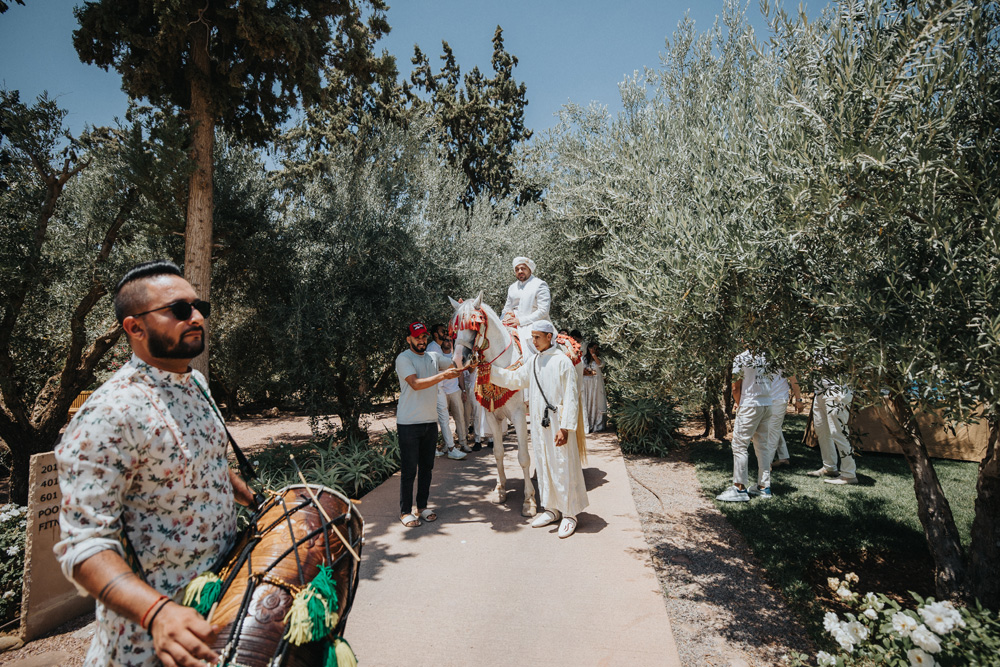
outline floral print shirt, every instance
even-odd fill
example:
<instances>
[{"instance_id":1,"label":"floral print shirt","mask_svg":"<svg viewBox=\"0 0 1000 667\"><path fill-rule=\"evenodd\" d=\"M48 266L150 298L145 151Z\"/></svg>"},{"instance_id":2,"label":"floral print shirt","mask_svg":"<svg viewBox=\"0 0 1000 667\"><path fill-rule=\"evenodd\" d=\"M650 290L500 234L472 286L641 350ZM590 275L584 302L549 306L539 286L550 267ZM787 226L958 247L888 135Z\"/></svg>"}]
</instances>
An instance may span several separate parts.
<instances>
[{"instance_id":1,"label":"floral print shirt","mask_svg":"<svg viewBox=\"0 0 1000 667\"><path fill-rule=\"evenodd\" d=\"M124 555L120 539L121 518L149 585L179 603L188 582L215 563L234 540L236 532L236 509L226 455L227 435L207 391L207 382L199 372L176 374L155 368L134 357L88 399L69 425L55 451L62 496L60 518L61 540L54 548L64 574L71 581L74 566L102 550L113 549ZM85 662L87 667L158 665L150 635L137 624L97 603L97 630Z\"/></svg>"}]
</instances>

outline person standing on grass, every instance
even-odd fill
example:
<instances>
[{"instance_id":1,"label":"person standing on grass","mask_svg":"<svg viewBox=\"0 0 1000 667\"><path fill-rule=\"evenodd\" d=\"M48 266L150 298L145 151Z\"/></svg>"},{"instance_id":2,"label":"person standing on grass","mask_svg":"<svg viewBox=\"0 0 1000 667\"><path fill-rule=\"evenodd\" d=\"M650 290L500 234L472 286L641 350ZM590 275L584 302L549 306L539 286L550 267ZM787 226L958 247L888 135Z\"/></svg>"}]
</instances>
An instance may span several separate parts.
<instances>
[{"instance_id":1,"label":"person standing on grass","mask_svg":"<svg viewBox=\"0 0 1000 667\"><path fill-rule=\"evenodd\" d=\"M463 369L453 367L452 360L440 354L427 351L429 334L424 324L418 321L410 324L407 330L407 348L396 357L395 366L401 389L397 409L397 425L401 462L400 495L400 519L407 528L421 525L420 518L431 523L438 517L428 506L428 502L437 441L437 384L445 380L458 377ZM413 514L413 483L415 478L417 482L416 500L419 517Z\"/></svg>"},{"instance_id":2,"label":"person standing on grass","mask_svg":"<svg viewBox=\"0 0 1000 667\"><path fill-rule=\"evenodd\" d=\"M180 604L187 583L216 563L234 541L237 531L235 503L253 505L253 492L228 465L226 429L203 376L189 365L204 349L209 304L201 300L175 264L161 260L139 264L128 271L118 284L113 300L116 317L133 351L133 357L91 396L73 418L55 450L62 499L59 517L61 539L53 549L63 574L82 592L96 598L96 630L84 663L87 667L163 664L191 665L217 661L219 657L209 646L220 630L193 609Z\"/></svg>"},{"instance_id":3,"label":"person standing on grass","mask_svg":"<svg viewBox=\"0 0 1000 667\"><path fill-rule=\"evenodd\" d=\"M556 329L548 320L543 320L532 323L531 333L537 353L514 371L494 365L491 369L491 381L498 386L516 390L530 388L531 437L535 456L540 499L544 511L531 522L532 527L541 527L561 520L558 532L559 538L567 538L575 532L577 525L576 515L589 505L581 460L584 441L582 417L579 400L578 375L571 360L555 344Z\"/></svg>"},{"instance_id":4,"label":"person standing on grass","mask_svg":"<svg viewBox=\"0 0 1000 667\"><path fill-rule=\"evenodd\" d=\"M751 494L748 488L748 448L753 442L758 461L758 482L752 494L763 498L771 498L770 480L771 466L774 451L770 449L771 442L769 428L772 406L771 390L764 355L753 356L748 350L734 358L732 391L737 410L731 443L734 460L733 484L715 498L722 502L747 502Z\"/></svg>"},{"instance_id":5,"label":"person standing on grass","mask_svg":"<svg viewBox=\"0 0 1000 667\"><path fill-rule=\"evenodd\" d=\"M829 484L838 485L857 484L856 465L848 434L848 423L853 393L850 388L840 386L829 380L823 379L817 384L812 409L812 417L822 459L823 467L806 474L815 477L829 477L823 481Z\"/></svg>"},{"instance_id":6,"label":"person standing on grass","mask_svg":"<svg viewBox=\"0 0 1000 667\"><path fill-rule=\"evenodd\" d=\"M444 450L435 450L435 456L443 456L447 455L450 459L459 460L466 458L465 449L465 443L463 439L461 449L455 449L455 440L450 428L449 419L449 409L446 391L453 391L448 381L440 384L437 389L437 396L436 407L438 424L444 444ZM427 352L432 352L444 356L451 356L451 352L445 353L442 346L444 341L448 339L448 332L445 324L433 324L430 329L431 338L427 345Z\"/></svg>"},{"instance_id":7,"label":"person standing on grass","mask_svg":"<svg viewBox=\"0 0 1000 667\"><path fill-rule=\"evenodd\" d=\"M769 382L771 388L772 410L768 426L771 441L769 448L774 454L773 467L790 464L790 456L783 433L783 425L790 396L795 398L794 406L796 413L801 413L803 406L800 389L795 376L785 378L781 369L770 375ZM754 434L754 447L758 447L759 434Z\"/></svg>"}]
</instances>

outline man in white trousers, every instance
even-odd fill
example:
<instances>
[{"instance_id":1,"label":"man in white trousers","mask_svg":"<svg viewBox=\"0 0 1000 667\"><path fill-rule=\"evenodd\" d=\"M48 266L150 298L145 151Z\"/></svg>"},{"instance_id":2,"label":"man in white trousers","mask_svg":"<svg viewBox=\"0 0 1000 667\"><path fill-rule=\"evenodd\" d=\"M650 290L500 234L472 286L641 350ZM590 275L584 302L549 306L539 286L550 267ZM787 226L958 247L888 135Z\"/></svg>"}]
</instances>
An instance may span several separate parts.
<instances>
[{"instance_id":1,"label":"man in white trousers","mask_svg":"<svg viewBox=\"0 0 1000 667\"><path fill-rule=\"evenodd\" d=\"M551 296L548 284L535 275L535 262L527 257L520 256L513 259L513 264L516 281L509 286L506 300L501 316L504 324L516 326L525 358L537 353L531 338L531 326L533 322L549 319Z\"/></svg>"},{"instance_id":2,"label":"man in white trousers","mask_svg":"<svg viewBox=\"0 0 1000 667\"><path fill-rule=\"evenodd\" d=\"M772 412L768 427L771 442L769 448L775 453L771 468L790 464L790 457L783 433L783 424L787 411L790 396L795 398L794 406L796 413L800 413L802 409L802 401L800 389L795 376L785 378L783 371L779 369L769 377L769 381L771 389L772 407ZM756 448L759 436L754 434L754 444Z\"/></svg>"},{"instance_id":3,"label":"man in white trousers","mask_svg":"<svg viewBox=\"0 0 1000 667\"><path fill-rule=\"evenodd\" d=\"M758 479L752 495L765 499L772 497L770 486L771 464L774 452L770 447L769 422L772 411L771 389L763 355L752 356L748 350L734 358L732 391L737 410L731 443L734 460L733 484L715 498L721 502L748 502L751 494L748 488L748 448L753 441L758 463ZM756 433L760 438L754 439Z\"/></svg>"},{"instance_id":4,"label":"man in white trousers","mask_svg":"<svg viewBox=\"0 0 1000 667\"><path fill-rule=\"evenodd\" d=\"M466 453L460 449L455 448L454 436L450 428L448 403L443 381L437 388L437 394L436 405L439 429L444 442L444 450L436 450L434 456L438 457L447 455L449 459L460 460L466 458ZM426 351L449 357L452 355L444 353L441 343L448 337L447 327L443 324L434 324L431 328L431 341L427 343Z\"/></svg>"},{"instance_id":5,"label":"man in white trousers","mask_svg":"<svg viewBox=\"0 0 1000 667\"><path fill-rule=\"evenodd\" d=\"M534 527L541 527L559 521L558 537L565 538L573 534L577 526L577 515L589 504L582 468L581 450L585 452L585 441L579 397L578 374L572 362L554 343L556 330L549 320L540 320L532 323L532 338L538 353L514 371L493 366L490 377L495 385L511 389L530 389L531 433L541 505L545 510L530 523Z\"/></svg>"},{"instance_id":6,"label":"man in white trousers","mask_svg":"<svg viewBox=\"0 0 1000 667\"><path fill-rule=\"evenodd\" d=\"M813 422L824 466L806 474L816 477L828 477L824 482L835 485L857 484L856 465L848 435L848 422L853 394L850 388L844 387L825 379L820 381L816 388L812 411Z\"/></svg>"}]
</instances>

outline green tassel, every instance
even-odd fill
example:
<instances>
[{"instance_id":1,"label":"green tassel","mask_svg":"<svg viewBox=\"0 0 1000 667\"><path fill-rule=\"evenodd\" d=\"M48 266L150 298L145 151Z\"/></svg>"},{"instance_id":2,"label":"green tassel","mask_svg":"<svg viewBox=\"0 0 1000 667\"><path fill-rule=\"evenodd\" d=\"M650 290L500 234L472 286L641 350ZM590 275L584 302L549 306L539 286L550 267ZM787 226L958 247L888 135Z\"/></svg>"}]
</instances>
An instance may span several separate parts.
<instances>
[{"instance_id":1,"label":"green tassel","mask_svg":"<svg viewBox=\"0 0 1000 667\"><path fill-rule=\"evenodd\" d=\"M334 649L336 663L332 666L329 663L329 657L326 667L352 667L357 667L358 663L355 654L347 642L342 638L338 638L333 641L332 645Z\"/></svg>"},{"instance_id":2,"label":"green tassel","mask_svg":"<svg viewBox=\"0 0 1000 667\"><path fill-rule=\"evenodd\" d=\"M336 582L333 577L333 572L331 568L325 565L320 565L318 573L309 585L326 599L330 607L330 612L336 612L339 608L336 586Z\"/></svg>"},{"instance_id":3,"label":"green tassel","mask_svg":"<svg viewBox=\"0 0 1000 667\"><path fill-rule=\"evenodd\" d=\"M217 574L210 572L204 572L193 580L186 588L183 604L193 608L205 617L221 595L222 587L222 581Z\"/></svg>"},{"instance_id":4,"label":"green tassel","mask_svg":"<svg viewBox=\"0 0 1000 667\"><path fill-rule=\"evenodd\" d=\"M338 667L338 663L336 653L335 642L330 640L327 644L326 656L323 667Z\"/></svg>"}]
</instances>

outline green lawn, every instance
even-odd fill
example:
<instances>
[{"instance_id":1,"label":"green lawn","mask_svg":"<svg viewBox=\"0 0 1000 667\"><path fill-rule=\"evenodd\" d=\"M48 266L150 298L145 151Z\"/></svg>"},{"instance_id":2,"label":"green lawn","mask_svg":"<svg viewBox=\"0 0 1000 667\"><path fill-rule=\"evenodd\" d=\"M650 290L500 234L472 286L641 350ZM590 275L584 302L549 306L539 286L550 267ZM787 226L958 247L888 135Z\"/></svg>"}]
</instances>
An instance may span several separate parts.
<instances>
[{"instance_id":1,"label":"green lawn","mask_svg":"<svg viewBox=\"0 0 1000 667\"><path fill-rule=\"evenodd\" d=\"M825 585L826 577L854 569L862 578L859 589L904 595L909 590L925 593L932 583L929 556L923 532L918 519L912 477L903 456L864 453L858 459L859 484L855 486L833 486L805 474L821 466L819 451L801 444L806 416L788 416L784 430L791 454L791 466L776 468L772 480L773 500L752 500L748 503L717 503L724 515L744 536L774 585L780 587L815 639L821 635L822 612L833 603ZM978 463L937 460L934 464L952 508L963 543L967 547L972 520ZM700 440L690 444L690 457L704 491L713 497L731 484L732 456L728 443ZM751 449L750 478L755 480L756 462Z\"/></svg>"}]
</instances>

